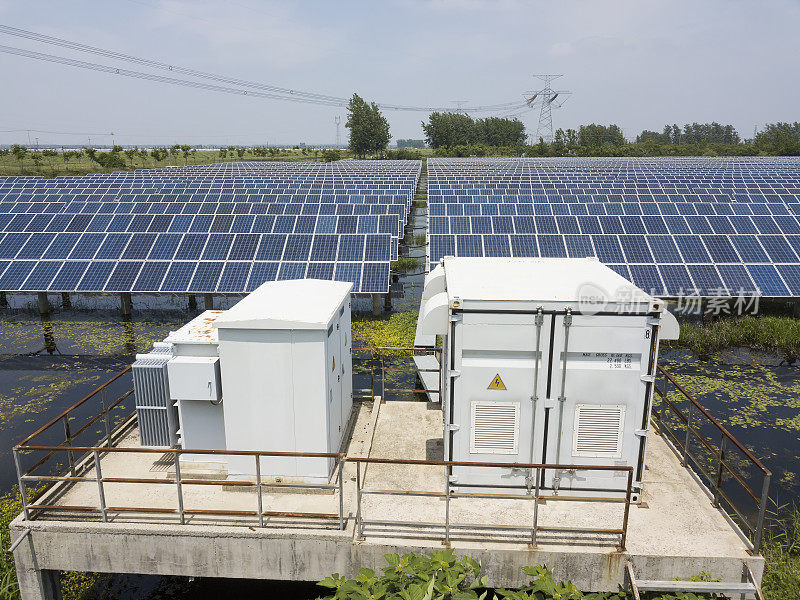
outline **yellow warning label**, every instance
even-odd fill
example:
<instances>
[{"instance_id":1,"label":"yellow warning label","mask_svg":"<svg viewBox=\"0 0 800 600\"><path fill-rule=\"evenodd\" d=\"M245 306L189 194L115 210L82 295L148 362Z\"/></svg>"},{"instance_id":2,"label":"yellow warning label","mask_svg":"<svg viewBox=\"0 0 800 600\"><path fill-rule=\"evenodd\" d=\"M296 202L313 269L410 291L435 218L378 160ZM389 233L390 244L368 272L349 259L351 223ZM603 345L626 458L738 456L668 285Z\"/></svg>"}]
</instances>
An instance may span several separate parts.
<instances>
[{"instance_id":1,"label":"yellow warning label","mask_svg":"<svg viewBox=\"0 0 800 600\"><path fill-rule=\"evenodd\" d=\"M500 377L498 372L495 376L489 385L487 389L494 390L505 390L507 389L505 385Z\"/></svg>"}]
</instances>

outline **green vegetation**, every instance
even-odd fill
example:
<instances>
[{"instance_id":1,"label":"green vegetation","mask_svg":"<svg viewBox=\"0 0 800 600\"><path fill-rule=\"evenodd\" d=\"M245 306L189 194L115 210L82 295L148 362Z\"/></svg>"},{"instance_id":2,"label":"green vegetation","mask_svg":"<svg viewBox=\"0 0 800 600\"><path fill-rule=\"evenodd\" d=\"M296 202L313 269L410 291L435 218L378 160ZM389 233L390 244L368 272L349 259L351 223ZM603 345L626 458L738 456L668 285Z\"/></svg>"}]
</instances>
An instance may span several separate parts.
<instances>
[{"instance_id":1,"label":"green vegetation","mask_svg":"<svg viewBox=\"0 0 800 600\"><path fill-rule=\"evenodd\" d=\"M10 537L9 524L22 512L22 503L18 492L16 488L0 497L0 598L4 600L18 600L20 595L13 558L7 551L10 546ZM95 573L71 572L62 572L60 575L63 600L80 600L87 597L89 591L97 584L101 576Z\"/></svg>"},{"instance_id":2,"label":"green vegetation","mask_svg":"<svg viewBox=\"0 0 800 600\"><path fill-rule=\"evenodd\" d=\"M517 119L512 119L493 117L475 120L467 114L447 112L443 113L435 112L430 115L427 123L423 122L422 127L425 133L427 143L433 148L449 148L462 145L509 146L524 144L526 138L524 124Z\"/></svg>"},{"instance_id":3,"label":"green vegetation","mask_svg":"<svg viewBox=\"0 0 800 600\"><path fill-rule=\"evenodd\" d=\"M322 157L325 162L332 162L337 161L341 159L341 151L338 149L324 149L322 155Z\"/></svg>"},{"instance_id":4,"label":"green vegetation","mask_svg":"<svg viewBox=\"0 0 800 600\"><path fill-rule=\"evenodd\" d=\"M690 349L698 355L704 357L721 350L740 347L776 354L785 358L790 363L800 359L800 320L789 317L763 315L756 316L729 317L702 324L681 323L680 340L664 342L664 347L682 347Z\"/></svg>"},{"instance_id":5,"label":"green vegetation","mask_svg":"<svg viewBox=\"0 0 800 600\"><path fill-rule=\"evenodd\" d=\"M354 93L347 107L348 116L345 126L350 129L349 148L356 156L363 158L368 154L381 155L386 149L391 138L388 121L381 113L376 103L369 103Z\"/></svg>"},{"instance_id":6,"label":"green vegetation","mask_svg":"<svg viewBox=\"0 0 800 600\"><path fill-rule=\"evenodd\" d=\"M19 175L38 175L49 177L153 168L161 168L173 166L200 165L238 161L314 162L336 160L349 157L349 153L334 149L318 149L305 147L277 148L259 146L250 148L232 146L218 150L193 149L189 146L176 144L170 148L154 148L150 150L135 148L122 149L119 145L116 152L87 148L57 152L49 149L38 151L17 144L10 149L0 149L0 176ZM337 151L340 158L334 158Z\"/></svg>"},{"instance_id":7,"label":"green vegetation","mask_svg":"<svg viewBox=\"0 0 800 600\"><path fill-rule=\"evenodd\" d=\"M377 316L355 315L352 324L353 347L409 347L413 346L418 315L416 311L396 312L386 316Z\"/></svg>"},{"instance_id":8,"label":"green vegetation","mask_svg":"<svg viewBox=\"0 0 800 600\"><path fill-rule=\"evenodd\" d=\"M502 134L495 136L481 135L478 122L461 113L431 113L430 123L422 123L435 156L467 157L472 156L527 156L558 157L581 156L636 157L659 156L746 156L769 155L800 155L800 122L767 124L752 140L743 141L732 125L723 125L715 122L702 124L698 123L687 124L682 128L676 125L667 125L662 133L645 130L632 142L627 141L618 125L584 124L577 129L556 130L552 144L540 140L536 145L525 145L524 127L517 140ZM510 125L505 124L500 131L512 131Z\"/></svg>"},{"instance_id":9,"label":"green vegetation","mask_svg":"<svg viewBox=\"0 0 800 600\"><path fill-rule=\"evenodd\" d=\"M388 564L380 575L367 568L360 569L354 578L349 579L336 573L324 579L319 585L333 592L323 600L483 600L488 597L498 600L624 600L629 597L624 591L583 593L572 582L555 580L551 571L544 566L530 566L522 568L523 573L530 577L530 582L518 589L486 589L487 577L481 576L482 564L470 557L457 557L452 549L424 554L387 554L384 558ZM654 593L644 596L652 600L701 600L715 597L689 593L669 594ZM713 581L707 573L701 573L691 578L692 581Z\"/></svg>"},{"instance_id":10,"label":"green vegetation","mask_svg":"<svg viewBox=\"0 0 800 600\"><path fill-rule=\"evenodd\" d=\"M412 272L419 268L419 259L417 258L406 256L402 256L391 263L390 267L392 272L400 272L405 273Z\"/></svg>"},{"instance_id":11,"label":"green vegetation","mask_svg":"<svg viewBox=\"0 0 800 600\"><path fill-rule=\"evenodd\" d=\"M416 148L421 149L425 147L425 141L421 139L397 139L397 149L410 148Z\"/></svg>"},{"instance_id":12,"label":"green vegetation","mask_svg":"<svg viewBox=\"0 0 800 600\"><path fill-rule=\"evenodd\" d=\"M762 582L762 587L767 600L797 600L800 596L800 506L794 505L790 507L778 507L771 516L770 528L766 532L764 556L766 560L765 569Z\"/></svg>"}]
</instances>

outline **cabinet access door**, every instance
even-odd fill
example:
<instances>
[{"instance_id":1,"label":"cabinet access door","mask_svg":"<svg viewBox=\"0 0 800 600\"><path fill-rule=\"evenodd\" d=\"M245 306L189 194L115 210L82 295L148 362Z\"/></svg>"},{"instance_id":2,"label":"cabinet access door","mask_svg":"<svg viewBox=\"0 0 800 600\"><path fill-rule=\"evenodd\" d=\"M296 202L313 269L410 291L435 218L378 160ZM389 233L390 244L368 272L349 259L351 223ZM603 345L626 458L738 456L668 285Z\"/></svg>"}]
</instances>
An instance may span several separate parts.
<instances>
[{"instance_id":1,"label":"cabinet access door","mask_svg":"<svg viewBox=\"0 0 800 600\"><path fill-rule=\"evenodd\" d=\"M653 331L645 316L607 315L563 315L556 315L553 342L553 365L551 378L544 462L554 464L637 466L639 454L643 446L642 439L649 388L643 376L648 374ZM589 471L547 470L544 479L544 486L600 492L625 489L627 473L620 471Z\"/></svg>"},{"instance_id":2,"label":"cabinet access door","mask_svg":"<svg viewBox=\"0 0 800 600\"><path fill-rule=\"evenodd\" d=\"M454 367L459 373L453 380L455 402L452 408L451 422L454 426L451 437L453 460L501 463L522 463L537 462L542 445L543 417L542 399L546 388L548 350L551 320L533 314L463 313L461 320L454 325ZM457 467L452 470L457 485L488 485L494 487L525 487L529 472L517 469Z\"/></svg>"}]
</instances>

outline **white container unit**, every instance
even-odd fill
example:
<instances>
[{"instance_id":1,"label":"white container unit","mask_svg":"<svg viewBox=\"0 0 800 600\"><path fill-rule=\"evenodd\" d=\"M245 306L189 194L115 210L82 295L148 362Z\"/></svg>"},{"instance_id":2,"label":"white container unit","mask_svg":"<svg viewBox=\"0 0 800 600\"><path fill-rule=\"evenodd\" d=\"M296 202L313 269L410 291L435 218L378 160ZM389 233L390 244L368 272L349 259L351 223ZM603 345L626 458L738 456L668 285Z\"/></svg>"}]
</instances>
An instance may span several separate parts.
<instances>
[{"instance_id":1,"label":"white container unit","mask_svg":"<svg viewBox=\"0 0 800 600\"><path fill-rule=\"evenodd\" d=\"M175 332L171 332L164 342L172 343L172 357L167 364L170 397L177 405L180 425L179 438L181 447L185 449L224 450L226 446L224 419L224 407L216 330L211 326L223 313L223 311L205 311ZM224 467L227 462L225 456L211 455L183 454L180 461L187 463L194 463L198 466Z\"/></svg>"},{"instance_id":2,"label":"white container unit","mask_svg":"<svg viewBox=\"0 0 800 600\"><path fill-rule=\"evenodd\" d=\"M214 322L219 342L219 353L224 393L225 431L228 450L284 451L334 453L339 451L352 408L352 382L350 304L351 283L313 280L297 280L264 284L226 312ZM311 482L327 481L335 462L332 458L263 457L261 461L262 478ZM251 457L229 457L228 476L251 476L255 474L255 460Z\"/></svg>"},{"instance_id":3,"label":"white container unit","mask_svg":"<svg viewBox=\"0 0 800 600\"><path fill-rule=\"evenodd\" d=\"M459 258L446 257L427 277L422 302L421 334L443 336L443 395L445 457L454 461L633 466L636 491L641 487L659 339L674 339L678 333L678 324L659 299L650 296L595 259ZM614 471L576 471L549 469L542 472L540 486L569 495L624 495L627 474ZM522 469L454 467L450 476L456 488L478 487L527 492L536 484L531 472Z\"/></svg>"}]
</instances>

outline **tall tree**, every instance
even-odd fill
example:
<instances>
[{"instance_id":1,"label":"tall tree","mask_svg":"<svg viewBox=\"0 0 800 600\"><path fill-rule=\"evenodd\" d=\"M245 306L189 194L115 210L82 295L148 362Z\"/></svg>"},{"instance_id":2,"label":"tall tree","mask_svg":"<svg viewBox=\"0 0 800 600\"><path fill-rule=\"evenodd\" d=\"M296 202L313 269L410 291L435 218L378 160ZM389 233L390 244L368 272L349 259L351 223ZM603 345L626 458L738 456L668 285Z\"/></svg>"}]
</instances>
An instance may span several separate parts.
<instances>
[{"instance_id":1,"label":"tall tree","mask_svg":"<svg viewBox=\"0 0 800 600\"><path fill-rule=\"evenodd\" d=\"M616 124L608 125L609 126L594 124L580 126L578 133L578 139L579 145L589 148L598 148L606 144L613 146L622 146L627 144L621 129Z\"/></svg>"},{"instance_id":2,"label":"tall tree","mask_svg":"<svg viewBox=\"0 0 800 600\"><path fill-rule=\"evenodd\" d=\"M363 157L370 153L378 154L385 150L391 138L388 121L382 114L375 103L369 103L358 95L354 93L348 104L348 116L345 126L350 130L349 143L350 150L359 157Z\"/></svg>"},{"instance_id":3,"label":"tall tree","mask_svg":"<svg viewBox=\"0 0 800 600\"><path fill-rule=\"evenodd\" d=\"M480 142L480 136L474 120L466 114L447 112L443 113L435 112L429 115L428 123L423 122L422 126L428 145L435 148L474 144Z\"/></svg>"}]
</instances>

